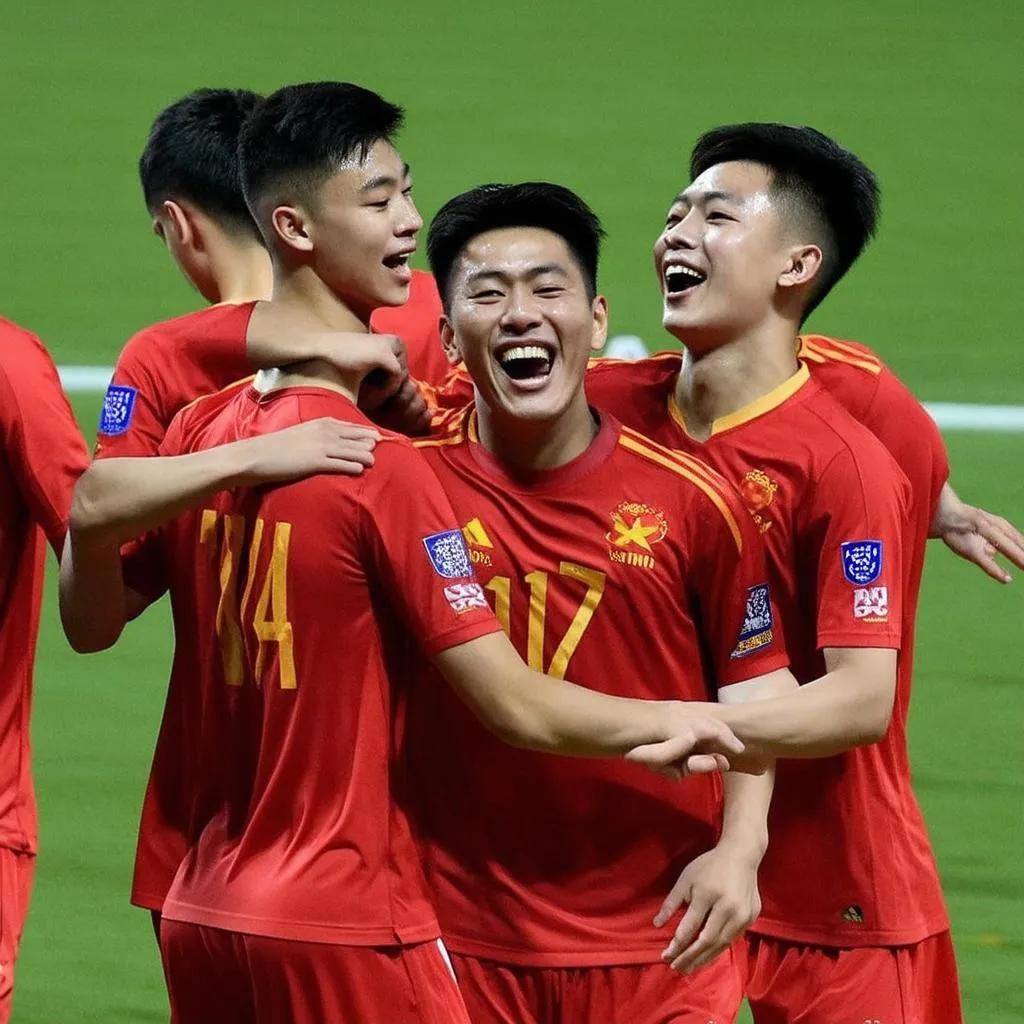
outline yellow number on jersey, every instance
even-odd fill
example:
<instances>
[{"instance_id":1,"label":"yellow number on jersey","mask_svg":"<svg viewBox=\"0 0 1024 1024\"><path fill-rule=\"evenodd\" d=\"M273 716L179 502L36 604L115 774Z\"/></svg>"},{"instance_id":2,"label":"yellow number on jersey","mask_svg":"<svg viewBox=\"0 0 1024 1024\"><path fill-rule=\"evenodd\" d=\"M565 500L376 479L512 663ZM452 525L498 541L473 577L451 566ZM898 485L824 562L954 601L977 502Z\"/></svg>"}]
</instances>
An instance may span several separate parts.
<instances>
[{"instance_id":1,"label":"yellow number on jersey","mask_svg":"<svg viewBox=\"0 0 1024 1024\"><path fill-rule=\"evenodd\" d=\"M601 571L572 563L562 562L559 567L559 576L579 580L587 585L587 591L568 628L557 648L547 669L543 665L544 638L546 622L547 595L550 573L536 570L526 575L525 580L530 589L527 635L527 663L533 669L563 680L571 658L575 652L603 596L607 575ZM495 594L495 614L503 630L510 636L511 612L511 581L509 577L495 576L485 586Z\"/></svg>"},{"instance_id":2,"label":"yellow number on jersey","mask_svg":"<svg viewBox=\"0 0 1024 1024\"><path fill-rule=\"evenodd\" d=\"M214 510L204 509L200 525L200 542L213 548L220 555L219 594L216 618L216 628L227 685L242 686L247 669L241 623L243 610L249 608L251 596L256 586L257 566L263 543L264 520L256 518L248 552L248 569L244 592L238 601L238 581L245 524L244 518L236 515L220 516ZM255 664L251 673L256 685L262 685L265 668L266 644L278 644L279 685L283 689L296 689L293 630L287 611L287 568L291 529L290 522L275 523L269 562L252 614L251 625L257 641ZM217 544L218 522L224 523L221 544Z\"/></svg>"}]
</instances>

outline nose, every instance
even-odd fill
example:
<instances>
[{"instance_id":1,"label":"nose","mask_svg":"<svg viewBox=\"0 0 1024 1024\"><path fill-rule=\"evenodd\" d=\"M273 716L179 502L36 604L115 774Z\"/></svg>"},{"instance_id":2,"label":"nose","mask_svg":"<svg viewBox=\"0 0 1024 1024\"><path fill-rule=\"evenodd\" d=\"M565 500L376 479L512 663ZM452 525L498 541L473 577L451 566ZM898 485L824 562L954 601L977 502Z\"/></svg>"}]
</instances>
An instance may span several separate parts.
<instances>
[{"instance_id":1,"label":"nose","mask_svg":"<svg viewBox=\"0 0 1024 1024\"><path fill-rule=\"evenodd\" d=\"M422 229L424 222L411 196L407 196L396 223L395 230L396 235L401 236L415 235Z\"/></svg>"},{"instance_id":2,"label":"nose","mask_svg":"<svg viewBox=\"0 0 1024 1024\"><path fill-rule=\"evenodd\" d=\"M675 249L693 249L697 247L699 218L696 209L691 209L685 216L678 220L664 231L662 237L666 246Z\"/></svg>"},{"instance_id":3,"label":"nose","mask_svg":"<svg viewBox=\"0 0 1024 1024\"><path fill-rule=\"evenodd\" d=\"M540 326L541 318L538 308L529 289L513 288L501 316L500 323L501 328L504 333L515 335L526 334Z\"/></svg>"}]
</instances>

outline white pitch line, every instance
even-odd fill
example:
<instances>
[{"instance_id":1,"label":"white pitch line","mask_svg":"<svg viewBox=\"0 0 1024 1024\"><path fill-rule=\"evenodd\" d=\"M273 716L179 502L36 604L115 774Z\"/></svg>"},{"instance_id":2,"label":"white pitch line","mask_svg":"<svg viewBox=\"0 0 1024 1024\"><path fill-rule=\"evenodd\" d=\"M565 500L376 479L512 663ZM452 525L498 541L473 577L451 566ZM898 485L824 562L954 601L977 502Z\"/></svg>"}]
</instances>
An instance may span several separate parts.
<instances>
[{"instance_id":1,"label":"white pitch line","mask_svg":"<svg viewBox=\"0 0 1024 1024\"><path fill-rule=\"evenodd\" d=\"M1024 433L1024 405L987 405L938 402L933 403L925 402L925 407L942 429L948 431L966 431ZM113 368L101 366L60 366L59 371L64 388L69 393L95 393L104 391L112 376Z\"/></svg>"}]
</instances>

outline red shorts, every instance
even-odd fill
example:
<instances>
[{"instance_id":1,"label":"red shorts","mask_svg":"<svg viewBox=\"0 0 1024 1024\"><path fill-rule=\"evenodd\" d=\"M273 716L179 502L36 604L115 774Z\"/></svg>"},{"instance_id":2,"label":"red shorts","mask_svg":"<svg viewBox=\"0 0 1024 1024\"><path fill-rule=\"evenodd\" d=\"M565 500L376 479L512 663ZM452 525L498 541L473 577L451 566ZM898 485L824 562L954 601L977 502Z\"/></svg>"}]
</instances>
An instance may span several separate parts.
<instances>
[{"instance_id":1,"label":"red shorts","mask_svg":"<svg viewBox=\"0 0 1024 1024\"><path fill-rule=\"evenodd\" d=\"M452 961L473 1024L705 1024L732 1024L739 1010L742 996L737 952L732 948L691 977L681 976L663 964L570 968L520 967L452 953Z\"/></svg>"},{"instance_id":2,"label":"red shorts","mask_svg":"<svg viewBox=\"0 0 1024 1024\"><path fill-rule=\"evenodd\" d=\"M14 985L15 967L21 938L28 910L36 860L33 854L21 853L5 848L0 848L0 1024L5 1024L10 1019Z\"/></svg>"},{"instance_id":3,"label":"red shorts","mask_svg":"<svg viewBox=\"0 0 1024 1024\"><path fill-rule=\"evenodd\" d=\"M469 1024L465 1006L438 942L432 941L412 946L372 948L294 941L238 933L163 919L161 926L161 945L171 1004L172 1020L184 1024L303 1024L385 1022L392 1024Z\"/></svg>"},{"instance_id":4,"label":"red shorts","mask_svg":"<svg viewBox=\"0 0 1024 1024\"><path fill-rule=\"evenodd\" d=\"M905 1024L963 1024L955 955L948 930L911 946L838 949L794 944L756 935L747 934L748 997L756 1024Z\"/></svg>"}]
</instances>

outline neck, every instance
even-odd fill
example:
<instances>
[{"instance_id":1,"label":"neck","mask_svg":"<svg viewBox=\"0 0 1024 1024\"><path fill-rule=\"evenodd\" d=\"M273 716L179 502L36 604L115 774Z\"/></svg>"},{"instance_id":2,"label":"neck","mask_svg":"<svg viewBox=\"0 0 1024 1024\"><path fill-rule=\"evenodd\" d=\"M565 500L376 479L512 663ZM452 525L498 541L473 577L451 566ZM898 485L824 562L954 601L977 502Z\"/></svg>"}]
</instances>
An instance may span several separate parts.
<instances>
[{"instance_id":1,"label":"neck","mask_svg":"<svg viewBox=\"0 0 1024 1024\"><path fill-rule=\"evenodd\" d=\"M731 414L769 393L790 378L798 369L796 333L791 324L780 324L754 330L696 356L686 348L675 392L675 398L685 418L688 430L694 438L705 441L710 435L714 421Z\"/></svg>"},{"instance_id":2,"label":"neck","mask_svg":"<svg viewBox=\"0 0 1024 1024\"><path fill-rule=\"evenodd\" d=\"M266 250L256 242L238 242L224 241L223 250L212 261L213 301L217 303L241 303L269 299L273 288L273 278L271 264Z\"/></svg>"},{"instance_id":3,"label":"neck","mask_svg":"<svg viewBox=\"0 0 1024 1024\"><path fill-rule=\"evenodd\" d=\"M354 313L308 267L292 271L275 270L272 301L301 332L351 334L369 334L368 323ZM268 378L269 387L300 386L320 386L339 391L355 402L362 382L369 370L341 370L323 359L311 359L289 364L287 368L275 371ZM339 338L339 345L345 341Z\"/></svg>"},{"instance_id":4,"label":"neck","mask_svg":"<svg viewBox=\"0 0 1024 1024\"><path fill-rule=\"evenodd\" d=\"M597 433L598 427L588 406L585 393L581 390L570 406L554 420L536 421L517 419L489 406L481 400L478 391L476 404L480 441L483 446L514 474L528 475L541 471L554 469L567 464L587 450Z\"/></svg>"}]
</instances>

